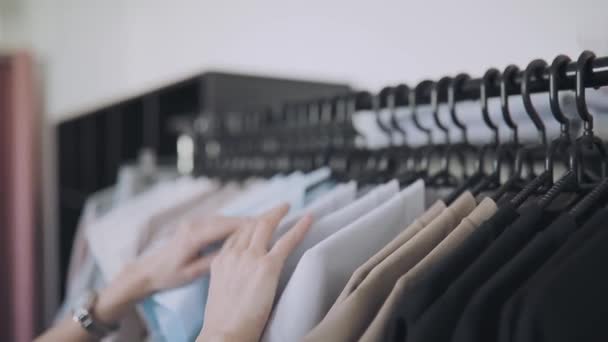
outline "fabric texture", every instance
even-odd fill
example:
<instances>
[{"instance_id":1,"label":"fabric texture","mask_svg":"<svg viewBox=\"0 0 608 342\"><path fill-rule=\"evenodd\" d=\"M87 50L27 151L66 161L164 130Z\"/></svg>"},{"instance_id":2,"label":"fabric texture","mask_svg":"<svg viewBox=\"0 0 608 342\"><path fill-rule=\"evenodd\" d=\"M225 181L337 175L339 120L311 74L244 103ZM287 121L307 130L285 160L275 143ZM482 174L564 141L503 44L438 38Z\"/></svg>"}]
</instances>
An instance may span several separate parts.
<instances>
[{"instance_id":1,"label":"fabric texture","mask_svg":"<svg viewBox=\"0 0 608 342\"><path fill-rule=\"evenodd\" d=\"M416 324L412 330L408 332L408 340L415 341L447 341L451 338L459 318L474 292L523 247L534 234L545 228L556 215L533 203L523 210L520 217L485 251L458 278L441 297L438 301L429 308Z\"/></svg>"},{"instance_id":2,"label":"fabric texture","mask_svg":"<svg viewBox=\"0 0 608 342\"><path fill-rule=\"evenodd\" d=\"M124 266L128 262L133 260L137 257L141 242L153 227L172 219L176 213L180 213L180 207L188 203L193 203L200 200L204 196L216 189L216 185L208 180L204 179L193 180L188 178L184 178L176 181L163 183L150 190L146 195L137 198L112 211L89 226L86 235L92 253L106 280L112 279ZM121 236L121 239L116 239L115 236Z\"/></svg>"},{"instance_id":3,"label":"fabric texture","mask_svg":"<svg viewBox=\"0 0 608 342\"><path fill-rule=\"evenodd\" d=\"M267 325L262 341L299 341L322 319L338 296L353 271L389 242L404 228L424 211L424 182L417 181L394 196L388 201L364 215L351 224L332 235L304 253L276 306Z\"/></svg>"},{"instance_id":4,"label":"fabric texture","mask_svg":"<svg viewBox=\"0 0 608 342\"><path fill-rule=\"evenodd\" d=\"M452 340L465 342L486 341L493 340L498 337L498 327L500 319L500 312L504 303L534 272L540 268L543 264L559 247L577 227L575 219L568 213L563 214L544 231L538 234L511 260L506 264L477 291L467 306L460 319Z\"/></svg>"},{"instance_id":5,"label":"fabric texture","mask_svg":"<svg viewBox=\"0 0 608 342\"><path fill-rule=\"evenodd\" d=\"M537 342L557 342L574 341L597 342L608 340L608 326L604 323L608 313L608 297L605 292L608 287L608 277L606 272L598 271L605 269L605 263L608 258L608 232L604 229L575 253L568 257L555 273L551 276L538 293L538 299L531 315L532 323L522 342L532 341Z\"/></svg>"},{"instance_id":6,"label":"fabric texture","mask_svg":"<svg viewBox=\"0 0 608 342\"><path fill-rule=\"evenodd\" d=\"M420 217L416 218L413 222L394 239L385 246L362 265L355 270L349 279L346 285L340 294L334 305L335 306L344 301L376 266L380 264L382 261L410 239L418 232L422 229L444 210L447 206L441 201L437 201L423 213Z\"/></svg>"},{"instance_id":7,"label":"fabric texture","mask_svg":"<svg viewBox=\"0 0 608 342\"><path fill-rule=\"evenodd\" d=\"M593 240L595 236L604 231L605 223L608 222L608 209L601 209L594 214L580 229L571 236L568 240L524 286L518 292L515 296L511 298L503 310L501 316L500 341L515 341L518 339L522 341L530 341L534 338L526 333L533 331L532 327L534 323L532 316L535 311L546 285L553 281L553 277L561 272L561 267L569 258L577 253L581 250L585 250L588 244ZM504 311L510 309L512 311L509 315ZM508 320L512 323L508 325L503 320Z\"/></svg>"},{"instance_id":8,"label":"fabric texture","mask_svg":"<svg viewBox=\"0 0 608 342\"><path fill-rule=\"evenodd\" d=\"M374 268L357 288L340 304L334 305L322 321L306 336L305 341L355 341L361 336L390 292L393 285L401 275L405 274L423 258L440 242L445 238L461 219L469 213L477 205L471 193L465 192L454 203L444 210L438 216Z\"/></svg>"},{"instance_id":9,"label":"fabric texture","mask_svg":"<svg viewBox=\"0 0 608 342\"><path fill-rule=\"evenodd\" d=\"M354 186L349 186L349 190L348 197L352 203L326 216L322 217L312 225L308 232L302 241L287 258L283 267L277 288L276 298L280 298L283 291L303 254L309 249L354 221L365 213L370 211L396 194L399 190L397 182L393 182L379 186L362 198L353 202L356 194L356 190Z\"/></svg>"},{"instance_id":10,"label":"fabric texture","mask_svg":"<svg viewBox=\"0 0 608 342\"><path fill-rule=\"evenodd\" d=\"M400 277L394 285L390 294L371 323L367 328L360 341L379 341L400 340L404 340L403 331L397 325L401 324L399 316L395 313L400 301L409 299L409 293L429 272L435 264L447 256L462 244L477 227L494 215L497 209L496 205L492 199L486 198L467 216L463 218L456 228L413 268L408 272ZM389 332L396 335L389 336Z\"/></svg>"},{"instance_id":11,"label":"fabric texture","mask_svg":"<svg viewBox=\"0 0 608 342\"><path fill-rule=\"evenodd\" d=\"M400 329L388 333L392 336L407 334L422 315L448 288L468 266L474 262L479 256L502 232L506 226L518 217L517 209L509 204L505 204L494 215L475 230L461 245L432 267L424 278L410 290L407 296L401 299L396 309L396 318L400 322L393 327Z\"/></svg>"}]
</instances>

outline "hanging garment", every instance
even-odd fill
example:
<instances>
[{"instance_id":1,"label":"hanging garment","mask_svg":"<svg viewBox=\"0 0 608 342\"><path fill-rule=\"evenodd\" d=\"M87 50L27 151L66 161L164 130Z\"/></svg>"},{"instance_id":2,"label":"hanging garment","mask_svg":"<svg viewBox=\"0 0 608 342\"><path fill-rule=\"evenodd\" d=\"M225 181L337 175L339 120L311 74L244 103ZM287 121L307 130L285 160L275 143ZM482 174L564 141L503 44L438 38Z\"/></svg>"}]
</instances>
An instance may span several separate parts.
<instances>
[{"instance_id":1,"label":"hanging garment","mask_svg":"<svg viewBox=\"0 0 608 342\"><path fill-rule=\"evenodd\" d=\"M85 293L92 290L99 290L107 284L96 262L89 249L84 235L88 226L94 223L96 219L106 211L112 207L103 203L109 197L113 197L114 193L114 189L94 195L86 203L77 230L73 251L70 264L71 276L67 284L66 296L54 320L58 321L66 318L71 314L71 310ZM147 335L147 330L145 325L140 318L136 310L129 310L123 317L118 331L111 334L103 339L104 342L143 341Z\"/></svg>"},{"instance_id":2,"label":"hanging garment","mask_svg":"<svg viewBox=\"0 0 608 342\"><path fill-rule=\"evenodd\" d=\"M209 276L207 275L191 283L178 288L160 292L145 300L142 304L142 310L146 321L150 323L151 329L158 340L176 342L194 340L200 331L204 321L204 313L209 285ZM256 215L281 203L286 202L290 204L291 213L301 212L306 201L307 190L312 184L316 184L328 177L329 171L326 167L307 174L296 172L286 177L273 177L266 188L259 184L254 184L241 196L220 211L221 214L234 216L245 215ZM313 215L322 215L338 209L352 199L354 191L348 190L352 185L346 187L342 186L337 190L339 196L328 194L330 201L324 200L325 195L318 199L325 204L319 208L312 203Z\"/></svg>"},{"instance_id":3,"label":"hanging garment","mask_svg":"<svg viewBox=\"0 0 608 342\"><path fill-rule=\"evenodd\" d=\"M522 341L547 342L583 341L588 342L608 341L608 329L604 321L608 315L608 299L606 292L608 285L608 277L605 271L605 264L608 259L608 232L603 224L604 229L573 254L559 267L559 271L550 276L537 295L536 305L531 314L531 322Z\"/></svg>"},{"instance_id":4,"label":"hanging garment","mask_svg":"<svg viewBox=\"0 0 608 342\"><path fill-rule=\"evenodd\" d=\"M485 341L497 339L501 308L506 300L530 277L541 267L544 263L564 242L573 231L578 227L574 217L568 213L564 213L547 228L538 234L511 260L507 263L478 290L470 301L460 319L452 340L466 342Z\"/></svg>"},{"instance_id":5,"label":"hanging garment","mask_svg":"<svg viewBox=\"0 0 608 342\"><path fill-rule=\"evenodd\" d=\"M344 186L343 197L348 200L341 208L337 208L331 213L324 215L313 224L303 239L285 261L277 287L276 295L277 299L282 293L298 262L304 252L329 236L339 229L347 225L360 216L363 211L370 210L383 201L388 199L398 191L398 184L392 184L385 186L379 186L376 192L365 201L359 201L352 203L355 199L356 193L356 184L352 182ZM281 234L288 231L286 228ZM289 227L293 227L293 223Z\"/></svg>"},{"instance_id":6,"label":"hanging garment","mask_svg":"<svg viewBox=\"0 0 608 342\"><path fill-rule=\"evenodd\" d=\"M57 315L57 320L67 316L77 300L83 296L85 292L104 286L103 278L86 241L86 235L87 227L93 224L98 219L116 207L122 205L127 201L144 192L158 183L176 178L176 172L169 170L159 170L153 178L154 182L150 182L150 176L145 182L137 167L129 166L124 166L119 169L116 185L98 192L89 197L85 203L76 231L68 268L68 272L66 280L66 292L65 299Z\"/></svg>"},{"instance_id":7,"label":"hanging garment","mask_svg":"<svg viewBox=\"0 0 608 342\"><path fill-rule=\"evenodd\" d=\"M323 317L337 298L353 271L389 242L423 212L424 204L424 183L419 180L394 196L386 202L305 252L272 313L265 332L262 341L300 341Z\"/></svg>"},{"instance_id":8,"label":"hanging garment","mask_svg":"<svg viewBox=\"0 0 608 342\"><path fill-rule=\"evenodd\" d=\"M534 336L528 336L527 333L533 331L532 327L535 323L532 315L537 307L539 306L538 301L547 284L551 281L553 276L561 271L559 267L567 261L570 256L574 255L580 250L586 249L587 244L592 241L594 237L605 229L605 223L608 222L608 209L603 209L598 211L576 232L567 241L542 267L508 302L503 309L501 316L500 341L532 341Z\"/></svg>"},{"instance_id":9,"label":"hanging garment","mask_svg":"<svg viewBox=\"0 0 608 342\"><path fill-rule=\"evenodd\" d=\"M533 203L523 209L520 217L502 234L496 240L487 250L466 269L441 297L429 308L415 325L408 333L408 341L447 341L451 338L459 318L473 293L528 242L532 236L543 229L555 218L556 214Z\"/></svg>"},{"instance_id":10,"label":"hanging garment","mask_svg":"<svg viewBox=\"0 0 608 342\"><path fill-rule=\"evenodd\" d=\"M289 231L305 214L309 214L313 216L313 218L322 218L348 205L356 198L357 190L357 183L353 181L346 184L332 185L332 188L325 188L325 189L332 189L325 194L320 195L316 195L317 199L307 206L289 214L282 220L273 235L273 245L285 233Z\"/></svg>"},{"instance_id":11,"label":"hanging garment","mask_svg":"<svg viewBox=\"0 0 608 342\"><path fill-rule=\"evenodd\" d=\"M349 279L346 285L333 305L330 311L336 306L343 302L359 285L372 270L402 245L411 239L415 234L421 230L444 210L446 206L443 201L437 201L423 213L420 217L416 218L413 222L394 239L392 240L378 252L375 254L362 265L355 270Z\"/></svg>"},{"instance_id":12,"label":"hanging garment","mask_svg":"<svg viewBox=\"0 0 608 342\"><path fill-rule=\"evenodd\" d=\"M88 243L92 253L106 280L113 279L123 268L129 262L137 257L140 243L154 226L168 222L183 210L184 206L190 207L217 189L217 184L205 179L194 179L185 178L172 182L166 182L159 185L145 194L119 207L102 217L89 227L86 233Z\"/></svg>"},{"instance_id":13,"label":"hanging garment","mask_svg":"<svg viewBox=\"0 0 608 342\"><path fill-rule=\"evenodd\" d=\"M395 281L413 267L450 233L460 220L474 209L476 205L475 199L471 193L465 191L454 203L444 210L434 220L421 230L373 269L361 283L342 303L333 306L321 322L306 336L305 341L356 341L363 333L388 295Z\"/></svg>"},{"instance_id":14,"label":"hanging garment","mask_svg":"<svg viewBox=\"0 0 608 342\"><path fill-rule=\"evenodd\" d=\"M454 280L465 270L467 266L474 262L479 256L503 230L508 224L517 218L518 214L515 207L507 203L497 211L495 215L490 218L471 234L461 245L432 267L424 278L410 290L407 296L400 300L397 309L397 318L400 323L398 327L407 333L427 308L433 304L447 289ZM400 332L389 332L390 336L400 335Z\"/></svg>"},{"instance_id":15,"label":"hanging garment","mask_svg":"<svg viewBox=\"0 0 608 342\"><path fill-rule=\"evenodd\" d=\"M151 252L162 246L170 240L174 235L176 230L184 224L191 224L192 222L203 221L207 218L217 214L219 210L222 206L227 204L248 189L250 185L246 184L241 185L236 183L228 183L223 185L216 191L198 201L192 206L185 206L183 211L182 211L172 219L167 221L162 224L153 226L149 229L149 234L142 238L137 253L139 255Z\"/></svg>"},{"instance_id":16,"label":"hanging garment","mask_svg":"<svg viewBox=\"0 0 608 342\"><path fill-rule=\"evenodd\" d=\"M497 210L496 204L489 198L485 198L469 215L463 218L456 228L413 268L403 275L395 282L390 294L371 323L367 328L359 341L402 341L405 336L403 332L403 328L397 326L402 324L399 316L396 312L400 302L409 298L409 293L429 272L435 264L446 258L468 238L480 225L491 217ZM391 337L389 333L395 334Z\"/></svg>"}]
</instances>

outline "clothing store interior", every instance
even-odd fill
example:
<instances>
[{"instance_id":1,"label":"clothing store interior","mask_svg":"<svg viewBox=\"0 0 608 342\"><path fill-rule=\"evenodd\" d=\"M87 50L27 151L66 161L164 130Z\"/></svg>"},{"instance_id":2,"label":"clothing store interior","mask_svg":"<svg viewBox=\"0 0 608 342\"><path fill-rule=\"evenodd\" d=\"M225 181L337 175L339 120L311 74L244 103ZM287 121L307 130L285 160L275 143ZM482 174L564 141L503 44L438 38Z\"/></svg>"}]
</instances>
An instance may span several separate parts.
<instances>
[{"instance_id":1,"label":"clothing store interior","mask_svg":"<svg viewBox=\"0 0 608 342\"><path fill-rule=\"evenodd\" d=\"M517 342L608 341L608 233L608 2L602 0L466 1L286 1L0 0L0 341L111 341L115 342L300 341Z\"/></svg>"}]
</instances>

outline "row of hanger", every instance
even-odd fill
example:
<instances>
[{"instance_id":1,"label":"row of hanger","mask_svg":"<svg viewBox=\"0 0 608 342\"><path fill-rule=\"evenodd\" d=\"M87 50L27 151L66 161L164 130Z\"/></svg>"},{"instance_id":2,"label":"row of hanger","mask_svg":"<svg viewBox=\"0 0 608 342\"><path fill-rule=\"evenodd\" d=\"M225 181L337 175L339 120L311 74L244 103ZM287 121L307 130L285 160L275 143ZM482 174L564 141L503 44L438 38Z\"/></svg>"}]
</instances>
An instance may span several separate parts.
<instances>
[{"instance_id":1,"label":"row of hanger","mask_svg":"<svg viewBox=\"0 0 608 342\"><path fill-rule=\"evenodd\" d=\"M211 157L204 153L200 157L204 173L231 179L244 179L253 175L270 176L277 173L297 170L306 171L329 165L336 181L357 180L360 184L379 183L395 178L405 185L422 178L429 187L452 188L452 192L445 200L449 205L462 191L469 190L476 194L490 191L495 201L508 193L515 194L510 201L518 206L532 195L538 196L541 204L548 205L559 193L590 193L586 198L600 198L607 189L606 166L608 155L604 142L594 134L593 117L586 104L585 90L593 76L593 63L596 58L594 52L584 51L575 63L574 89L578 115L583 124L583 133L577 138L572 138L570 118L561 110L558 91L569 87L567 72L572 60L564 55L557 56L550 65L542 59L533 60L522 72L516 65L508 65L503 72L493 68L488 70L478 82L478 95L483 121L492 132L491 141L481 146L470 143L468 129L456 112L456 102L463 98L463 88L474 81L466 74L442 78L437 81L425 80L412 89L403 84L385 88L376 95L360 92L300 105L289 105L279 112L266 111L241 116L240 124L227 124L219 135L213 136L213 142L221 147L221 152ZM386 135L388 146L378 149L357 147L356 141L362 138L352 123L353 115L362 110L373 111L377 127ZM524 107L538 134L537 142L524 144L519 139L518 126L509 109L509 96L519 91L523 100ZM532 88L538 89L540 83L546 83L552 116L560 125L560 135L552 141L548 141L545 124L531 101ZM412 127L426 135L426 143L419 146L408 145L408 134L396 114L396 108L405 106L410 110ZM497 92L500 97L502 118L512 134L509 140L501 139L497 123L492 120L488 108L488 98ZM443 143L434 143L432 129L423 125L417 109L426 95L430 104L434 125L444 136ZM439 102L447 103L452 123L460 132L460 141L451 141L449 127L439 116ZM595 202L589 200L579 202L573 210L583 212ZM389 121L381 119L379 111L384 108L391 113ZM555 181L556 165L562 165L565 172ZM538 170L539 161L543 166Z\"/></svg>"}]
</instances>

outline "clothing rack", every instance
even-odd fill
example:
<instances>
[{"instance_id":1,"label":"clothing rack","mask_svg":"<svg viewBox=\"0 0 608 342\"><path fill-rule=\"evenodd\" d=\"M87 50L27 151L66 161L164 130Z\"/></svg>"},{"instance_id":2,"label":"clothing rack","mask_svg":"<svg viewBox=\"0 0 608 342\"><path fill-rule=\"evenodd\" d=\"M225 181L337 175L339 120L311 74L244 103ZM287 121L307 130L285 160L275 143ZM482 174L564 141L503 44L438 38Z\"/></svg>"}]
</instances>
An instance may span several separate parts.
<instances>
[{"instance_id":1,"label":"clothing rack","mask_svg":"<svg viewBox=\"0 0 608 342\"><path fill-rule=\"evenodd\" d=\"M608 85L608 57L598 57L593 60L588 67L589 69L589 75L585 81L585 87L592 88L597 88ZM483 81L480 77L472 79L465 80L455 96L455 101L474 100L478 100L480 95L480 87ZM575 90L576 78L577 62L575 61L568 64L564 67L565 76L559 79L558 86L558 90ZM549 92L549 71L545 70L539 75L532 75L529 85L529 92L534 93ZM512 86L507 88L507 95L516 95L521 93L520 87L522 82L524 72L520 71L513 76L512 82ZM500 96L500 91L498 81L494 79L487 92L487 97L496 97ZM428 90L426 93L418 93L416 99L418 104L429 104L431 100ZM439 101L448 101L444 95Z\"/></svg>"},{"instance_id":2,"label":"clothing rack","mask_svg":"<svg viewBox=\"0 0 608 342\"><path fill-rule=\"evenodd\" d=\"M447 135L448 130L439 119L437 113L438 104L447 103L451 108L452 120L461 130L465 130L454 113L455 103L470 100L481 100L483 115L479 117L494 133L494 142L488 144L495 147L500 145L496 125L488 115L487 100L493 97L501 97L504 120L514 133L517 128L509 114L508 95L523 95L526 111L539 132L543 144L547 144L544 124L532 104L529 96L534 93L549 92L551 97L553 116L559 122L563 132L567 132L566 119L558 106L556 98L559 90L576 90L579 116L585 125L585 135L593 131L593 116L588 112L585 97L585 88L597 88L608 85L608 57L596 57L591 51L584 51L575 62L563 55L557 56L551 64L539 59L534 60L522 69L510 64L504 72L491 68L480 78L471 78L464 73L453 77L444 77L437 81L425 80L412 87L405 84L386 87L376 94L362 91L331 97L318 98L307 101L285 103L280 112L263 108L236 115L237 129L230 129L234 124L235 116L222 116L213 132L195 132L198 138L198 148L195 154L195 174L209 174L229 178L235 175L239 178L254 174L270 175L277 172L295 171L299 167L308 170L335 162L326 157L332 153L361 154L366 155L360 163L364 164L372 158L387 154L382 151L372 151L354 147L358 134L352 123L353 115L361 111L371 111L377 114L380 109L391 109L393 117L396 108L429 105L433 107L435 125ZM419 124L417 114L412 114L415 128L430 136L430 129ZM375 122L390 137L398 127L382 127L382 123L378 117ZM299 152L315 154L312 161L301 161ZM546 158L542 148L536 148L536 159ZM268 159L274 166L266 170L264 164ZM216 152L209 155L209 143L213 144ZM238 170L232 175L228 175L232 168ZM297 159L290 166L288 159ZM471 148L474 155L480 153ZM337 136L339 144L333 142ZM507 143L520 145L516 141ZM390 146L394 150L401 146Z\"/></svg>"}]
</instances>

